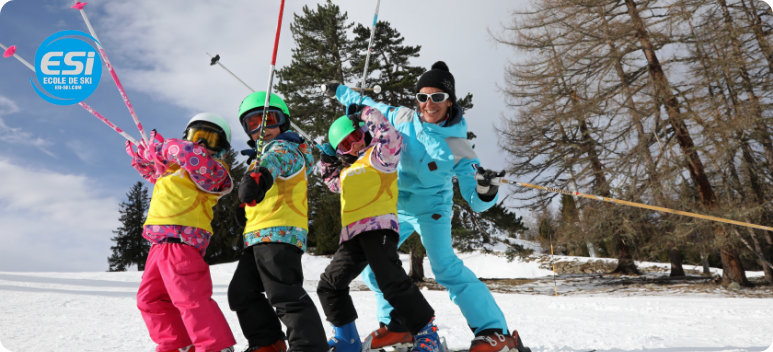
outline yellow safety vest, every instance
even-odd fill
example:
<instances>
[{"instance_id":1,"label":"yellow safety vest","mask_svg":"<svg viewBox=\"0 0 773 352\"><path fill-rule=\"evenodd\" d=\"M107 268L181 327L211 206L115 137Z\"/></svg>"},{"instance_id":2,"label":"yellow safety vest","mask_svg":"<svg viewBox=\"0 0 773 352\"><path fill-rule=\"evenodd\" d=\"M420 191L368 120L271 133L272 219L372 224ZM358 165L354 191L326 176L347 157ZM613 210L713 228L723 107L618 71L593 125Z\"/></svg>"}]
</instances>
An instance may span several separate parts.
<instances>
[{"instance_id":1,"label":"yellow safety vest","mask_svg":"<svg viewBox=\"0 0 773 352\"><path fill-rule=\"evenodd\" d=\"M347 225L359 220L371 217L388 214L397 214L397 200L398 196L397 171L387 172L383 171L371 163L371 156L375 148L371 147L368 151L353 164L342 170L340 175L341 189L341 207L342 225Z\"/></svg>"},{"instance_id":2,"label":"yellow safety vest","mask_svg":"<svg viewBox=\"0 0 773 352\"><path fill-rule=\"evenodd\" d=\"M273 186L268 190L262 202L252 206L245 206L247 223L244 234L265 228L290 226L302 228L308 230L308 211L306 166L304 165L299 171L292 175L285 177L279 176L275 177ZM254 167L250 165L250 170Z\"/></svg>"},{"instance_id":3,"label":"yellow safety vest","mask_svg":"<svg viewBox=\"0 0 773 352\"><path fill-rule=\"evenodd\" d=\"M231 192L234 183L226 190L219 192L211 192L201 189L191 178L187 171L176 164L172 164L164 175L156 181L151 200L148 215L144 225L176 225L200 228L213 233L211 223L213 216L213 207L217 202L219 198ZM228 166L220 161L216 160L220 164L229 172Z\"/></svg>"}]
</instances>

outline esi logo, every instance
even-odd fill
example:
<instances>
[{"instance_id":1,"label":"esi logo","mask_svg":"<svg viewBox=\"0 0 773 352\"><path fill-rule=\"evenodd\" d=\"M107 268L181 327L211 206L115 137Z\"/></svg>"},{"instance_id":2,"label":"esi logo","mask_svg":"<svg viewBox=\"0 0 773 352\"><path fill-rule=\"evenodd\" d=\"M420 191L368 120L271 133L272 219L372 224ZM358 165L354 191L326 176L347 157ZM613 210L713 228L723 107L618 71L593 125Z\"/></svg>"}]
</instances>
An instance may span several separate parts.
<instances>
[{"instance_id":1,"label":"esi logo","mask_svg":"<svg viewBox=\"0 0 773 352\"><path fill-rule=\"evenodd\" d=\"M96 49L88 42L77 37L89 39L96 42L94 38L88 34L80 31L67 30L58 32L46 39L38 48L35 58L35 70L38 85L30 78L33 87L39 96L50 103L58 105L71 105L79 103L89 97L96 89L101 78L102 70L102 61Z\"/></svg>"}]
</instances>

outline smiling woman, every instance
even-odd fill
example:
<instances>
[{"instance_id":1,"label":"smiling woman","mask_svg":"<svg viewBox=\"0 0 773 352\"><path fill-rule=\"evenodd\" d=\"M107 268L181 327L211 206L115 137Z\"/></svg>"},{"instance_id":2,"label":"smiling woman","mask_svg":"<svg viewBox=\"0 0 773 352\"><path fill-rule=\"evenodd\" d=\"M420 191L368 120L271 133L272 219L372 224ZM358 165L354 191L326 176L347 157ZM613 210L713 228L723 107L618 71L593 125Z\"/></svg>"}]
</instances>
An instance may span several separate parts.
<instances>
[{"instance_id":1,"label":"smiling woman","mask_svg":"<svg viewBox=\"0 0 773 352\"><path fill-rule=\"evenodd\" d=\"M360 103L379 110L400 133L403 140L402 154L398 171L399 200L396 205L399 212L399 246L415 231L420 235L438 283L447 288L452 301L458 305L475 335L469 350L473 352L491 352L516 348L522 352L530 350L523 345L517 332L509 330L503 313L486 286L455 254L451 242L451 225L453 189L453 179L457 178L461 194L475 212L485 211L495 204L498 198L498 187L476 181L476 175L482 175L483 169L477 156L467 139L467 121L462 115L462 107L456 102L455 79L445 62L439 61L419 78L416 87L416 111L406 107L393 107L367 98L361 99L359 94L345 86L332 81L326 84L326 94L337 99L346 106ZM390 346L395 342L410 343L412 338L403 333L410 330L405 323L405 310L394 310L376 280L376 275L371 268L366 268L361 275L370 289L377 293L379 323L383 326L369 337L371 349Z\"/></svg>"}]
</instances>

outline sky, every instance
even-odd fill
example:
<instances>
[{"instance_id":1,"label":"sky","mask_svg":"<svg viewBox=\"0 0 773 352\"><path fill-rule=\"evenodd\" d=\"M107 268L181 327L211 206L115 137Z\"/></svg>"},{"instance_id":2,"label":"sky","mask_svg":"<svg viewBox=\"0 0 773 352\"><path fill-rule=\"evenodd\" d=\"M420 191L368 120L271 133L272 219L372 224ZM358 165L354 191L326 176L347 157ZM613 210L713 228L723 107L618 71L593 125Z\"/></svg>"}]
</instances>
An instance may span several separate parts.
<instances>
[{"instance_id":1,"label":"sky","mask_svg":"<svg viewBox=\"0 0 773 352\"><path fill-rule=\"evenodd\" d=\"M58 106L46 102L37 95L29 82L33 72L11 57L0 61L0 150L0 168L3 174L0 184L0 271L106 271L114 230L120 226L118 208L132 184L141 180L124 151L124 139L79 106ZM226 118L233 128L232 144L237 150L246 147L247 138L237 121L238 104L250 92L221 69L210 66L206 53L221 54L221 62L255 89L266 89L280 1L259 1L197 2L178 0L141 0L125 1L97 0L88 2L86 12L145 129L157 129L163 136L179 138L188 120L198 112L213 112ZM466 1L420 2L404 0L385 0L380 3L379 20L387 21L405 37L405 45L422 45L421 56L410 63L427 68L440 59L446 62L455 78L458 97L472 92L474 108L465 114L471 130L479 137L474 142L483 167L505 169L504 155L499 152L494 127L506 110L503 96L496 87L503 82L506 63L517 55L510 48L495 45L489 32L502 33L503 24L509 23L511 11L526 10L527 0L488 0L482 3ZM61 30L89 31L78 11L69 8L75 1L55 0L13 0L0 8L0 44L18 46L17 54L33 63L37 47L49 36ZM134 137L140 136L116 88L105 68L99 87L85 102ZM287 1L276 63L277 69L289 65L294 44L289 28L294 16L306 5L316 9L317 1ZM335 4L348 14L349 22L371 24L376 1L336 0Z\"/></svg>"}]
</instances>

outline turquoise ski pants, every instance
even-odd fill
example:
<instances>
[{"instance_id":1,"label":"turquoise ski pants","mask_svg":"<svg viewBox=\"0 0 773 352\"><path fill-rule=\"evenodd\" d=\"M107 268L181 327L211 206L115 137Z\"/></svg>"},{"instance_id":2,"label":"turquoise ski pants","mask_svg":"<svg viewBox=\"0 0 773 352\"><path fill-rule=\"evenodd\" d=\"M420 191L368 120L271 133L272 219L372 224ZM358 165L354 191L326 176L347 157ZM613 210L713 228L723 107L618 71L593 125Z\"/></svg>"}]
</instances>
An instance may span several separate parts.
<instances>
[{"instance_id":1,"label":"turquoise ski pants","mask_svg":"<svg viewBox=\"0 0 773 352\"><path fill-rule=\"evenodd\" d=\"M508 332L506 321L504 315L485 284L480 281L474 273L463 264L462 260L457 257L452 247L450 214L446 213L436 220L437 215L430 213L415 215L399 211L400 245L415 231L419 233L427 254L436 281L447 289L451 300L460 308L470 327L475 333L489 329L500 329L504 333ZM380 322L387 324L391 321L390 314L394 308L384 299L383 293L378 287L372 271L368 265L362 273L362 279L369 288L376 293L378 311L377 316Z\"/></svg>"}]
</instances>

